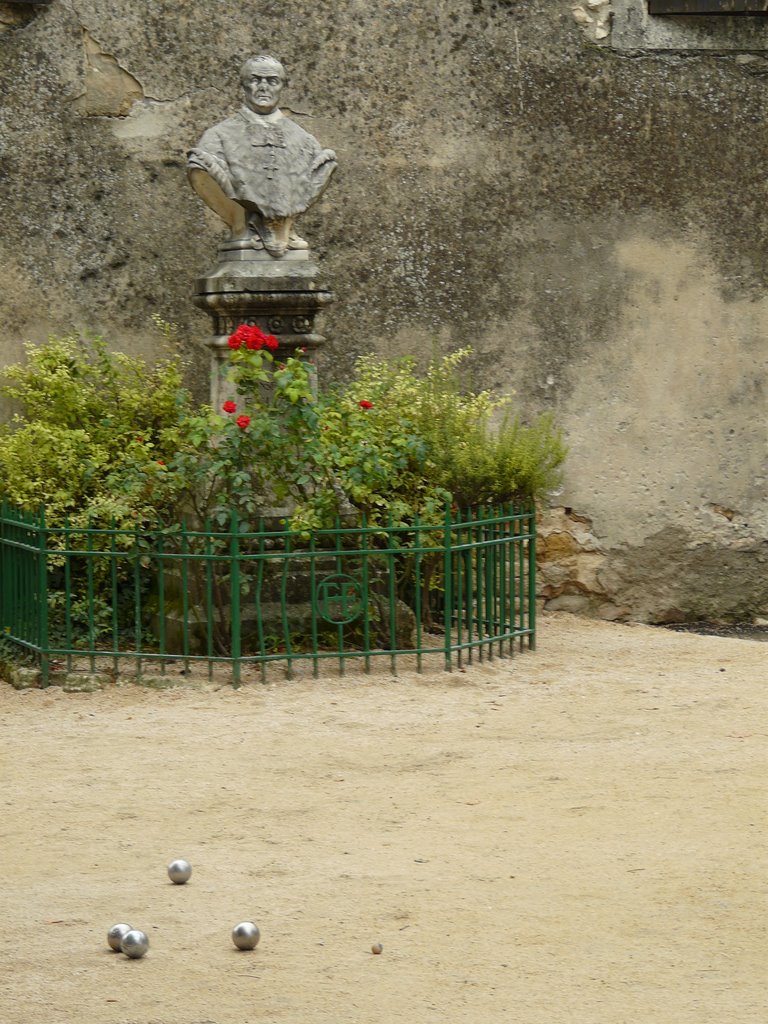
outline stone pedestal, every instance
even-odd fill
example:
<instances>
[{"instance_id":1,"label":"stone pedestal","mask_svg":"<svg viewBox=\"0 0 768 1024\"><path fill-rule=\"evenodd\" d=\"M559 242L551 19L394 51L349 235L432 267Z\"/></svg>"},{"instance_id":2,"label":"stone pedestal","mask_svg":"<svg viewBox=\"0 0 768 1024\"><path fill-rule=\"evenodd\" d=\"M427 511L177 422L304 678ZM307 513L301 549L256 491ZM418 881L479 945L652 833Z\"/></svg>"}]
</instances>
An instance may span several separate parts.
<instances>
[{"instance_id":1,"label":"stone pedestal","mask_svg":"<svg viewBox=\"0 0 768 1024\"><path fill-rule=\"evenodd\" d=\"M211 356L211 405L215 410L230 396L222 380L221 369L228 353L227 339L239 324L257 325L266 333L275 335L281 345L274 355L280 361L300 347L306 348L309 360L316 366L317 354L325 339L315 331L315 319L318 312L333 301L333 293L317 286L318 266L308 250L289 251L278 259L261 250L255 250L249 241L230 241L219 247L219 263L206 275L196 280L193 301L213 319L213 336L207 343Z\"/></svg>"}]
</instances>

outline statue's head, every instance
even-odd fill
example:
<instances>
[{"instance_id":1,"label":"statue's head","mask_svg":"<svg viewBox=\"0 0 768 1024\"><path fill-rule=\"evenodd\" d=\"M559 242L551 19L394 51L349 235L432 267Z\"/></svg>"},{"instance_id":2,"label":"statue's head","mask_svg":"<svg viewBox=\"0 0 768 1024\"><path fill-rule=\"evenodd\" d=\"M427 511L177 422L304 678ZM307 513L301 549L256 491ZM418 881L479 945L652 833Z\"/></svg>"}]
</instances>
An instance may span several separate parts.
<instances>
[{"instance_id":1,"label":"statue's head","mask_svg":"<svg viewBox=\"0 0 768 1024\"><path fill-rule=\"evenodd\" d=\"M287 76L283 65L273 57L265 55L248 58L240 70L240 79L244 92L246 105L255 112L262 115L271 113L277 107L280 94L287 81Z\"/></svg>"}]
</instances>

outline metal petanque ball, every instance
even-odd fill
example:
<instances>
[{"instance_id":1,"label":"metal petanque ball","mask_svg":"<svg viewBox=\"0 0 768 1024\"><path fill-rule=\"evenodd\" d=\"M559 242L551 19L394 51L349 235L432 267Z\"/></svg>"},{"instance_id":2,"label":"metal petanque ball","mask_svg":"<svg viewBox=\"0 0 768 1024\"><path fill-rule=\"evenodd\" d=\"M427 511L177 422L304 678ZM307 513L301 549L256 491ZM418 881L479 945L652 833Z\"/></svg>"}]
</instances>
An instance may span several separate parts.
<instances>
[{"instance_id":1,"label":"metal petanque ball","mask_svg":"<svg viewBox=\"0 0 768 1024\"><path fill-rule=\"evenodd\" d=\"M132 930L132 926L125 923L119 923L112 926L107 933L107 941L110 948L116 952L120 952L122 940L127 933Z\"/></svg>"},{"instance_id":2,"label":"metal petanque ball","mask_svg":"<svg viewBox=\"0 0 768 1024\"><path fill-rule=\"evenodd\" d=\"M121 951L127 956L132 959L137 959L142 957L147 953L149 946L149 941L147 936L144 932L137 929L132 929L124 935L121 944Z\"/></svg>"},{"instance_id":3,"label":"metal petanque ball","mask_svg":"<svg viewBox=\"0 0 768 1024\"><path fill-rule=\"evenodd\" d=\"M260 929L252 922L241 922L232 929L232 939L236 947L241 950L253 950L258 943L260 938Z\"/></svg>"},{"instance_id":4,"label":"metal petanque ball","mask_svg":"<svg viewBox=\"0 0 768 1024\"><path fill-rule=\"evenodd\" d=\"M171 862L168 866L168 875L171 881L175 884L185 884L191 876L192 870L191 865L186 860L178 859Z\"/></svg>"}]
</instances>

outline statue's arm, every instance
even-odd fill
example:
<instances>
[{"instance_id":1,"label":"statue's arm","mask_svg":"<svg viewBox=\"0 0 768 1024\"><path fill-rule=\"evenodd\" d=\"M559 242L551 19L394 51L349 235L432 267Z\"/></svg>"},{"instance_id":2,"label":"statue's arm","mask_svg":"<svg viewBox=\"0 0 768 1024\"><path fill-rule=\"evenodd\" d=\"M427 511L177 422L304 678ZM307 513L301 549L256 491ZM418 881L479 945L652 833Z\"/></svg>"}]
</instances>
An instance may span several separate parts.
<instances>
[{"instance_id":1,"label":"statue's arm","mask_svg":"<svg viewBox=\"0 0 768 1024\"><path fill-rule=\"evenodd\" d=\"M193 189L203 200L209 208L219 216L231 230L233 239L246 235L246 212L240 204L227 196L215 180L207 171L195 166L189 166L188 171L188 178Z\"/></svg>"},{"instance_id":2,"label":"statue's arm","mask_svg":"<svg viewBox=\"0 0 768 1024\"><path fill-rule=\"evenodd\" d=\"M234 192L228 168L220 148L218 139L213 131L208 131L203 136L197 146L188 152L187 174L192 188L215 213L230 227L233 237L239 236L246 229L246 216L243 207L232 198Z\"/></svg>"},{"instance_id":3,"label":"statue's arm","mask_svg":"<svg viewBox=\"0 0 768 1024\"><path fill-rule=\"evenodd\" d=\"M217 135L213 129L205 132L197 146L188 152L188 170L199 169L207 172L227 195L233 196L233 188L223 148Z\"/></svg>"},{"instance_id":4,"label":"statue's arm","mask_svg":"<svg viewBox=\"0 0 768 1024\"><path fill-rule=\"evenodd\" d=\"M315 156L310 170L315 171L327 163L334 162L335 164L337 160L335 151L328 149L323 149Z\"/></svg>"}]
</instances>

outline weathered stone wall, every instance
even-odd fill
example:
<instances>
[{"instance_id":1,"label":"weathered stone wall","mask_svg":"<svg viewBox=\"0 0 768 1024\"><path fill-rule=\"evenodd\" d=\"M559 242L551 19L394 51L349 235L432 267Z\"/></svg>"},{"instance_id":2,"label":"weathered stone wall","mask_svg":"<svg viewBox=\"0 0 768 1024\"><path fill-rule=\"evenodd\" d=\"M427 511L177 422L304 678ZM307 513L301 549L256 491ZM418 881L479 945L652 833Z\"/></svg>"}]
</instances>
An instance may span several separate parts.
<instances>
[{"instance_id":1,"label":"weathered stone wall","mask_svg":"<svg viewBox=\"0 0 768 1024\"><path fill-rule=\"evenodd\" d=\"M153 351L152 312L179 323L194 354L209 325L190 303L191 282L213 259L219 228L185 183L184 152L205 128L236 107L238 65L246 54L268 50L282 57L293 74L286 100L309 130L338 154L341 168L325 199L301 222L339 299L325 319L330 372L344 374L361 351L429 352L434 340L444 349L472 342L477 381L515 393L522 414L554 408L572 445L566 484L547 525L542 590L552 605L617 617L749 616L768 612L767 411L768 239L765 19L742 19L736 49L730 29L720 48L712 19L691 34L708 46L686 50L684 22L645 50L636 0L337 0L332 5L295 0L143 0L55 0L43 9L0 2L0 181L3 205L0 244L0 362L19 359L22 341L73 327L96 329L135 351ZM189 373L203 378L205 362L196 355Z\"/></svg>"}]
</instances>

